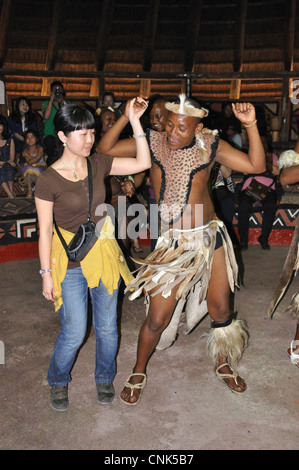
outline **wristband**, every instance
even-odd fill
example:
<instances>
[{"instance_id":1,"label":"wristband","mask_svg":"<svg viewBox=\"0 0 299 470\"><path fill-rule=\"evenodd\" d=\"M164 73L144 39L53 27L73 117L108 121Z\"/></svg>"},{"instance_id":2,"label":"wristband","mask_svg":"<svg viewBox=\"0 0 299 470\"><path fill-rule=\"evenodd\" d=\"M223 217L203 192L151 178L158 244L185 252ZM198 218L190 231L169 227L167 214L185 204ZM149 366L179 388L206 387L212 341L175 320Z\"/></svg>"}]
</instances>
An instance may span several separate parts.
<instances>
[{"instance_id":1,"label":"wristband","mask_svg":"<svg viewBox=\"0 0 299 470\"><path fill-rule=\"evenodd\" d=\"M139 135L134 135L133 133L133 138L137 139L135 138L141 138L146 137L146 134L144 133Z\"/></svg>"},{"instance_id":2,"label":"wristband","mask_svg":"<svg viewBox=\"0 0 299 470\"><path fill-rule=\"evenodd\" d=\"M131 181L132 182L134 183L132 184L135 184L133 176L129 175L128 177L127 175L127 179Z\"/></svg>"},{"instance_id":3,"label":"wristband","mask_svg":"<svg viewBox=\"0 0 299 470\"><path fill-rule=\"evenodd\" d=\"M251 127L252 126L256 124L257 123L257 119L255 119L252 123L247 125L243 124L245 128Z\"/></svg>"}]
</instances>

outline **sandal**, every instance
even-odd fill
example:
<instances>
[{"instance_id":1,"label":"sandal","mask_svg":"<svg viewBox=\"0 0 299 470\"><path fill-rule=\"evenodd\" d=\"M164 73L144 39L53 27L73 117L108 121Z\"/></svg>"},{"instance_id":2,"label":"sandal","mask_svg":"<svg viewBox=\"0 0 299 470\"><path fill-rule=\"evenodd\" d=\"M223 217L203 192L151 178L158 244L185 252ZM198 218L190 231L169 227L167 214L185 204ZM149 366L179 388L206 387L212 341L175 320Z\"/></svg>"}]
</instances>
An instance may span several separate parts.
<instances>
[{"instance_id":1,"label":"sandal","mask_svg":"<svg viewBox=\"0 0 299 470\"><path fill-rule=\"evenodd\" d=\"M226 378L233 378L237 386L241 386L240 385L237 380L237 378L239 375L237 371L232 368L230 364L226 363L219 365L218 367L215 371L216 376L234 393L239 394L241 394L245 392L247 388L246 385L243 391L238 391L230 387L228 383L225 379ZM229 366L232 371L232 373L231 374L227 374L219 372L219 368L220 369L225 366Z\"/></svg>"},{"instance_id":2,"label":"sandal","mask_svg":"<svg viewBox=\"0 0 299 470\"><path fill-rule=\"evenodd\" d=\"M128 405L137 405L141 397L143 389L144 389L146 382L146 375L142 373L134 373L130 375L124 383L124 386L127 387L131 389L131 392L130 399L133 395L133 393L135 389L141 390L138 398L136 401L132 402L124 400L120 395L120 397L123 402ZM129 382L132 376L137 376L135 375L143 376L143 379L141 383L133 384Z\"/></svg>"},{"instance_id":3,"label":"sandal","mask_svg":"<svg viewBox=\"0 0 299 470\"><path fill-rule=\"evenodd\" d=\"M295 353L293 347L293 345L295 341L292 341L290 347L290 355L287 351L287 353L291 360L291 363L299 367L299 349L297 349L298 353Z\"/></svg>"}]
</instances>

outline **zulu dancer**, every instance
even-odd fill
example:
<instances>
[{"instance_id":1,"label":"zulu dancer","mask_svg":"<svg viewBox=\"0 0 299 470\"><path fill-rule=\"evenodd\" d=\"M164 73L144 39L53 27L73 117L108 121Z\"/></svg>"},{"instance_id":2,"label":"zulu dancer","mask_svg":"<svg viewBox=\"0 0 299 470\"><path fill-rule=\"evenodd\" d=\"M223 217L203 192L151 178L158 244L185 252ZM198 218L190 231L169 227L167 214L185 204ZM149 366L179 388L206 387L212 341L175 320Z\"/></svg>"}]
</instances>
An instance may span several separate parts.
<instances>
[{"instance_id":1,"label":"zulu dancer","mask_svg":"<svg viewBox=\"0 0 299 470\"><path fill-rule=\"evenodd\" d=\"M165 104L169 114L164 132L148 131L131 139L118 141L119 134L128 121L126 112L106 134L100 142L97 151L123 157L135 155L136 139L147 137L152 157L151 175L155 196L160 208L161 235L153 252L144 260L137 260L141 265L138 275L128 286L128 290L136 290L130 295L131 300L144 291L148 302L147 316L139 333L136 363L121 394L121 398L126 404L135 405L139 400L146 381L146 369L149 359L156 348L162 349L171 345L175 338L179 326L187 334L208 311L212 319L211 330L207 341L208 352L214 363L216 374L233 392L242 393L246 390L246 384L233 367L239 361L247 344L248 333L245 321L232 319L229 306L230 290L234 290L237 278L237 267L230 239L223 223L215 217L209 190L210 174L214 161L234 170L245 173L260 173L265 171L265 156L258 130L254 106L249 103L233 103L234 114L247 129L249 148L248 155L232 147L214 132L204 128L201 119L207 116L207 112L195 101L181 94L178 102ZM180 314L185 303L184 318Z\"/></svg>"}]
</instances>

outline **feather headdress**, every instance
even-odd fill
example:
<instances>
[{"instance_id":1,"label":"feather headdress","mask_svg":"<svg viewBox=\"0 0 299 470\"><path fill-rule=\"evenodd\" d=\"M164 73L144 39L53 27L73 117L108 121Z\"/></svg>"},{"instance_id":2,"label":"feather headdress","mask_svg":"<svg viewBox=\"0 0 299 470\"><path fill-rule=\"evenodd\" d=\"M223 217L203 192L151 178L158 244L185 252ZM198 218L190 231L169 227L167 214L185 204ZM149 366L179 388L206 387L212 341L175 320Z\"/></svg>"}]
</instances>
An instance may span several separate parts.
<instances>
[{"instance_id":1,"label":"feather headdress","mask_svg":"<svg viewBox=\"0 0 299 470\"><path fill-rule=\"evenodd\" d=\"M206 117L208 114L208 110L204 108L200 107L200 108L195 107L192 103L192 100L188 99L185 94L180 94L179 97L179 103L177 102L167 102L164 107L168 110L177 114L187 115L188 116L202 118Z\"/></svg>"}]
</instances>

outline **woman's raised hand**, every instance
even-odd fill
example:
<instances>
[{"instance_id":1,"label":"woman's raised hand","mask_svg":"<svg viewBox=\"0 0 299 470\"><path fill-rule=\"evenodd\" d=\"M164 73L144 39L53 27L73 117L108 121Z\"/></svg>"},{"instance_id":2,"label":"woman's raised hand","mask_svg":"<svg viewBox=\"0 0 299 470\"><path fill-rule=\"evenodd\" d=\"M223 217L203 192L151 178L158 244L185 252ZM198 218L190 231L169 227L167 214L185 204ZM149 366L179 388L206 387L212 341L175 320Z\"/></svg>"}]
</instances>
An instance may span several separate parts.
<instances>
[{"instance_id":1,"label":"woman's raised hand","mask_svg":"<svg viewBox=\"0 0 299 470\"><path fill-rule=\"evenodd\" d=\"M143 114L147 108L148 104L147 103L143 98L139 97L133 99L129 102L128 109L128 116L130 120L131 121L136 119L140 119L140 118Z\"/></svg>"}]
</instances>

